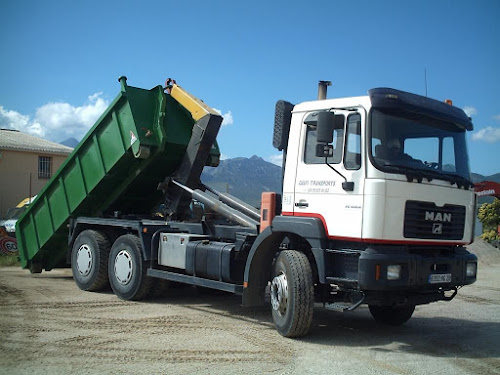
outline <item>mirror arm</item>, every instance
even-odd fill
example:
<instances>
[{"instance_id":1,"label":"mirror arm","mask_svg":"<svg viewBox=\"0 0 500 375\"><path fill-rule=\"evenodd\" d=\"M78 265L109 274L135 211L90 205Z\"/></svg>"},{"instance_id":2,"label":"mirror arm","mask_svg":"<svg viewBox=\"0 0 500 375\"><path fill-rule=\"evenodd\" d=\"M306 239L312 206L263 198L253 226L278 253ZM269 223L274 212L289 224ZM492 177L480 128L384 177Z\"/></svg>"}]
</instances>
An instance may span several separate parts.
<instances>
[{"instance_id":1,"label":"mirror arm","mask_svg":"<svg viewBox=\"0 0 500 375\"><path fill-rule=\"evenodd\" d=\"M327 158L326 156L325 158L325 164L332 170L344 179L344 181L342 184L342 188L346 191L353 191L354 189L354 182L350 181L352 182L347 181L346 177L337 170L331 165L328 163Z\"/></svg>"}]
</instances>

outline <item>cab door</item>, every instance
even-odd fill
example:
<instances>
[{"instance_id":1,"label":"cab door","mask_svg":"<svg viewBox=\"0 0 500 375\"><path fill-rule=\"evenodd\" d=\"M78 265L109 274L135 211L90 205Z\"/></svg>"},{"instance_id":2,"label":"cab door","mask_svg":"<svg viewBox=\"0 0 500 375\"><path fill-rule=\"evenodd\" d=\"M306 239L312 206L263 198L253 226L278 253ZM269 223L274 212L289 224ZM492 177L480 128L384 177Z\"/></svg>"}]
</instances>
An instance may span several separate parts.
<instances>
[{"instance_id":1,"label":"cab door","mask_svg":"<svg viewBox=\"0 0 500 375\"><path fill-rule=\"evenodd\" d=\"M339 239L361 239L364 173L363 162L365 156L363 152L364 125L365 117L364 112L340 111L335 111L336 119L336 125L333 131L333 155L327 158L316 156L316 127L312 125L302 124L301 138L299 146L294 192L293 208L294 216L302 216L317 217L322 220L329 237ZM346 189L346 182L353 182L352 190ZM307 118L307 113L303 118Z\"/></svg>"}]
</instances>

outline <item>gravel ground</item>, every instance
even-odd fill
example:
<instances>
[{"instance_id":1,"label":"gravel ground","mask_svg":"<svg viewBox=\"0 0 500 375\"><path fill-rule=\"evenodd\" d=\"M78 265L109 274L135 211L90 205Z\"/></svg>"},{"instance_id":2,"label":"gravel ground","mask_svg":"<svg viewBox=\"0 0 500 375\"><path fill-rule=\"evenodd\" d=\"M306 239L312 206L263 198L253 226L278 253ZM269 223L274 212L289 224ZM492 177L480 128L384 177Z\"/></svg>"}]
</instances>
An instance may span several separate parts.
<instances>
[{"instance_id":1,"label":"gravel ground","mask_svg":"<svg viewBox=\"0 0 500 375\"><path fill-rule=\"evenodd\" d=\"M56 270L32 276L27 270L9 267L0 269L0 374L295 374L500 374L500 251L478 240L469 248L480 257L478 282L463 288L452 302L440 302L418 307L412 319L402 327L387 327L376 324L365 306L349 313L325 311L318 305L315 310L314 325L309 336L296 340L283 338L274 330L269 310L254 311L240 308L240 297L226 294L207 294L190 287L172 289L162 296L143 302L124 302L110 292L94 293L80 291L73 281L70 270Z\"/></svg>"}]
</instances>

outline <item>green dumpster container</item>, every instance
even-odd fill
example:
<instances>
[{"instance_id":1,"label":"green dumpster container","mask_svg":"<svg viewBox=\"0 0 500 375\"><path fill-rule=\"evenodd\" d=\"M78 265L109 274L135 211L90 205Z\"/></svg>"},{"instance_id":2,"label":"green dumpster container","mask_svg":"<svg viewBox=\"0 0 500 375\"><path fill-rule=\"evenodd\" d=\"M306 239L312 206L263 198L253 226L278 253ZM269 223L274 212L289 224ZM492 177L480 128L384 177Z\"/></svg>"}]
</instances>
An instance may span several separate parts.
<instances>
[{"instance_id":1,"label":"green dumpster container","mask_svg":"<svg viewBox=\"0 0 500 375\"><path fill-rule=\"evenodd\" d=\"M23 268L30 268L36 272L64 265L68 239L67 223L71 217L86 216L112 216L115 211L137 215L150 213L162 200L164 194L156 188L164 178L173 174L181 161L191 136L194 120L190 112L170 95L165 94L162 85L149 90L127 86L125 77L120 77L121 91L115 99L49 181L17 223L16 230L20 259ZM211 157L217 159L220 154L216 143L211 151Z\"/></svg>"}]
</instances>

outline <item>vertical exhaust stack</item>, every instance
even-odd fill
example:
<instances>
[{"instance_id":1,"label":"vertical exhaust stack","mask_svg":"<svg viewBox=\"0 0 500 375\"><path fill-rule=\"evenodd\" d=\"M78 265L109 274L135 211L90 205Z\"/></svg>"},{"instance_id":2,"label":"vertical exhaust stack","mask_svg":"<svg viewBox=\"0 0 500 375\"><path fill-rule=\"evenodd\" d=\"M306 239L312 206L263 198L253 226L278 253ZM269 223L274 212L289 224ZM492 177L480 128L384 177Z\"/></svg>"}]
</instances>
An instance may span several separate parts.
<instances>
[{"instance_id":1,"label":"vertical exhaust stack","mask_svg":"<svg viewBox=\"0 0 500 375\"><path fill-rule=\"evenodd\" d=\"M118 79L121 85L121 90L122 92L126 92L127 86L128 88L126 81L127 81L127 77L125 76L120 76Z\"/></svg>"},{"instance_id":2,"label":"vertical exhaust stack","mask_svg":"<svg viewBox=\"0 0 500 375\"><path fill-rule=\"evenodd\" d=\"M330 81L322 81L320 80L318 84L318 93L317 100L325 100L327 96L327 87L332 85L332 82Z\"/></svg>"}]
</instances>

